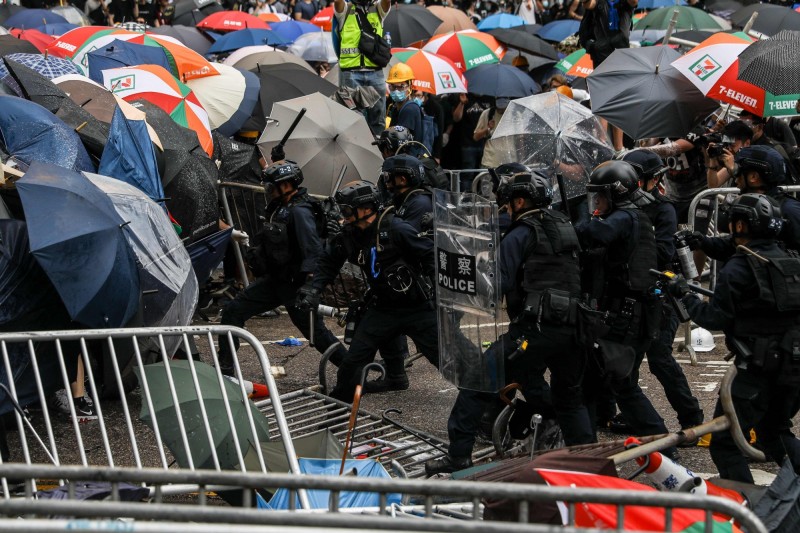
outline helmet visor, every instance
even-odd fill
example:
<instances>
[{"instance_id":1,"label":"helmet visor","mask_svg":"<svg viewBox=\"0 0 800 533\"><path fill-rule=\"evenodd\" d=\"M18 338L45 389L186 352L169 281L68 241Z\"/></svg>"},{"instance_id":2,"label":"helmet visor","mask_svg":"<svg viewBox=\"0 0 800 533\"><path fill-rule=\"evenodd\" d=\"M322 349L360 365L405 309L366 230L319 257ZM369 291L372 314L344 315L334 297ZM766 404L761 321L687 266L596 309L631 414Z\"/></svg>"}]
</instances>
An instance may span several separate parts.
<instances>
[{"instance_id":1,"label":"helmet visor","mask_svg":"<svg viewBox=\"0 0 800 533\"><path fill-rule=\"evenodd\" d=\"M609 213L611 209L612 204L610 196L607 191L600 191L592 192L590 190L587 194L588 208L591 215L597 216L601 216Z\"/></svg>"}]
</instances>

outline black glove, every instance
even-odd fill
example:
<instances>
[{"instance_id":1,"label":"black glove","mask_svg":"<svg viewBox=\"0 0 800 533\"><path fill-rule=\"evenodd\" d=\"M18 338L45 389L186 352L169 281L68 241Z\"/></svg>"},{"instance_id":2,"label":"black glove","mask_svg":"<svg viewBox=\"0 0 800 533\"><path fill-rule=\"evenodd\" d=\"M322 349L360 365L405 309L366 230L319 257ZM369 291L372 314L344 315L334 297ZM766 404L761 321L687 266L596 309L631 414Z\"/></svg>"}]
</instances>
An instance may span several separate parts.
<instances>
[{"instance_id":1,"label":"black glove","mask_svg":"<svg viewBox=\"0 0 800 533\"><path fill-rule=\"evenodd\" d=\"M704 243L705 237L700 231L683 230L676 233L674 237L676 241L680 239L684 240L691 250L702 249Z\"/></svg>"},{"instance_id":2,"label":"black glove","mask_svg":"<svg viewBox=\"0 0 800 533\"><path fill-rule=\"evenodd\" d=\"M280 144L276 144L271 150L271 159L273 163L278 161L285 160L286 156L284 151L284 147Z\"/></svg>"},{"instance_id":3,"label":"black glove","mask_svg":"<svg viewBox=\"0 0 800 533\"><path fill-rule=\"evenodd\" d=\"M341 227L340 223L336 220L329 217L326 222L326 238L330 239L341 233Z\"/></svg>"},{"instance_id":4,"label":"black glove","mask_svg":"<svg viewBox=\"0 0 800 533\"><path fill-rule=\"evenodd\" d=\"M692 132L691 132L687 134L686 133L685 140L693 144L697 144L700 139L701 139L702 135Z\"/></svg>"},{"instance_id":5,"label":"black glove","mask_svg":"<svg viewBox=\"0 0 800 533\"><path fill-rule=\"evenodd\" d=\"M688 281L682 276L678 275L669 281L667 285L667 292L671 295L679 299L685 295L691 292L691 290Z\"/></svg>"},{"instance_id":6,"label":"black glove","mask_svg":"<svg viewBox=\"0 0 800 533\"><path fill-rule=\"evenodd\" d=\"M302 311L307 311L312 310L316 311L320 303L321 297L321 291L318 289L312 286L309 281L298 290L295 303L295 306Z\"/></svg>"}]
</instances>

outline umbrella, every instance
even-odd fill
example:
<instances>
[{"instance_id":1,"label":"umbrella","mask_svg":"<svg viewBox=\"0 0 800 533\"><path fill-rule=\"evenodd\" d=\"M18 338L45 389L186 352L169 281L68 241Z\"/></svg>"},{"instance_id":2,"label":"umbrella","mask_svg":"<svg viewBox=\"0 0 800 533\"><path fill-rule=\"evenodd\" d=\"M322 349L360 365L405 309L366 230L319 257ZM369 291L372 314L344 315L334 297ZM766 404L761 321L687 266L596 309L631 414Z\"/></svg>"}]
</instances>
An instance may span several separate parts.
<instances>
[{"instance_id":1,"label":"umbrella","mask_svg":"<svg viewBox=\"0 0 800 533\"><path fill-rule=\"evenodd\" d=\"M706 97L671 64L680 54L668 47L647 47L645 48L615 50L587 79L591 96L592 112L617 126L634 139L654 137L680 137L690 131L692 127L718 107L717 103Z\"/></svg>"},{"instance_id":2,"label":"umbrella","mask_svg":"<svg viewBox=\"0 0 800 533\"><path fill-rule=\"evenodd\" d=\"M499 28L487 32L492 35L499 41L508 47L523 51L532 54L555 60L559 59L558 53L553 46L536 36L520 31Z\"/></svg>"},{"instance_id":3,"label":"umbrella","mask_svg":"<svg viewBox=\"0 0 800 533\"><path fill-rule=\"evenodd\" d=\"M12 54L6 54L4 57L28 67L49 79L51 79L68 74L80 74L77 67L69 61L60 58L52 57L48 57L42 54L37 54L14 53ZM8 72L4 65L0 65L0 76L5 76Z\"/></svg>"},{"instance_id":4,"label":"umbrella","mask_svg":"<svg viewBox=\"0 0 800 533\"><path fill-rule=\"evenodd\" d=\"M537 35L544 40L556 42L560 42L568 37L577 33L579 29L580 23L574 20L557 20L544 25L538 30Z\"/></svg>"},{"instance_id":5,"label":"umbrella","mask_svg":"<svg viewBox=\"0 0 800 533\"><path fill-rule=\"evenodd\" d=\"M276 22L271 24L272 30L280 36L287 44L292 43L301 36L307 33L313 33L323 31L320 27L314 24L307 22L293 20L289 20L284 22Z\"/></svg>"},{"instance_id":6,"label":"umbrella","mask_svg":"<svg viewBox=\"0 0 800 533\"><path fill-rule=\"evenodd\" d=\"M191 261L191 265L195 275L196 279L206 281L211 277L213 272L223 261L226 250L231 240L231 236L233 229L232 227L225 230L221 230L197 240L193 243L186 246L186 250L189 254Z\"/></svg>"},{"instance_id":7,"label":"umbrella","mask_svg":"<svg viewBox=\"0 0 800 533\"><path fill-rule=\"evenodd\" d=\"M35 29L28 29L24 30L16 29L12 29L10 32L11 35L19 39L27 41L34 45L38 52L44 52L48 46L52 44L56 38L52 36Z\"/></svg>"},{"instance_id":8,"label":"umbrella","mask_svg":"<svg viewBox=\"0 0 800 533\"><path fill-rule=\"evenodd\" d=\"M293 20L288 14L280 13L268 12L270 13L263 13L257 14L258 18L268 23L277 22L283 22Z\"/></svg>"},{"instance_id":9,"label":"umbrella","mask_svg":"<svg viewBox=\"0 0 800 533\"><path fill-rule=\"evenodd\" d=\"M487 31L501 28L505 29L526 25L526 20L518 16L507 13L498 13L489 16L480 21L477 25L477 29L483 31Z\"/></svg>"},{"instance_id":10,"label":"umbrella","mask_svg":"<svg viewBox=\"0 0 800 533\"><path fill-rule=\"evenodd\" d=\"M244 29L238 31L227 33L215 41L209 49L208 53L217 54L236 50L245 46L268 45L276 46L288 44L288 41L281 36L277 32L267 29Z\"/></svg>"},{"instance_id":11,"label":"umbrella","mask_svg":"<svg viewBox=\"0 0 800 533\"><path fill-rule=\"evenodd\" d=\"M333 4L322 9L315 14L310 21L311 23L320 27L324 31L328 32L332 31L332 23L334 16Z\"/></svg>"},{"instance_id":12,"label":"umbrella","mask_svg":"<svg viewBox=\"0 0 800 533\"><path fill-rule=\"evenodd\" d=\"M115 28L123 29L131 32L144 33L152 27L149 25L132 21L127 21L123 22L119 22L114 24Z\"/></svg>"},{"instance_id":13,"label":"umbrella","mask_svg":"<svg viewBox=\"0 0 800 533\"><path fill-rule=\"evenodd\" d=\"M708 38L715 34L715 32L704 30L687 30L673 33L671 37L698 44ZM663 37L656 42L656 44L663 44Z\"/></svg>"},{"instance_id":14,"label":"umbrella","mask_svg":"<svg viewBox=\"0 0 800 533\"><path fill-rule=\"evenodd\" d=\"M261 168L258 162L261 153L253 145L234 141L215 130L213 133L215 150L212 159L221 162L219 170L219 178L221 182L244 182L252 184L259 184L261 180Z\"/></svg>"},{"instance_id":15,"label":"umbrella","mask_svg":"<svg viewBox=\"0 0 800 533\"><path fill-rule=\"evenodd\" d=\"M749 21L754 12L759 12L758 18L760 18L769 11L775 11L781 14L778 16L786 16L791 10L790 8L780 5L754 2L752 3L748 2L748 4L732 13L729 20L736 26L741 28Z\"/></svg>"},{"instance_id":16,"label":"umbrella","mask_svg":"<svg viewBox=\"0 0 800 533\"><path fill-rule=\"evenodd\" d=\"M383 22L384 37L388 32L391 36L391 46L408 46L413 43L429 39L443 22L434 13L422 6L414 4L395 4L385 18Z\"/></svg>"},{"instance_id":17,"label":"umbrella","mask_svg":"<svg viewBox=\"0 0 800 533\"><path fill-rule=\"evenodd\" d=\"M63 17L48 10L44 9L27 9L19 11L12 15L3 22L3 25L8 28L35 28L43 24L56 23L65 23L69 21Z\"/></svg>"},{"instance_id":18,"label":"umbrella","mask_svg":"<svg viewBox=\"0 0 800 533\"><path fill-rule=\"evenodd\" d=\"M0 56L4 56L8 54L19 53L34 54L39 52L34 45L27 41L21 40L10 35L0 35Z\"/></svg>"},{"instance_id":19,"label":"umbrella","mask_svg":"<svg viewBox=\"0 0 800 533\"><path fill-rule=\"evenodd\" d=\"M592 73L594 69L593 63L591 57L587 54L585 49L582 48L572 53L559 61L555 67L563 72L566 76L586 77Z\"/></svg>"},{"instance_id":20,"label":"umbrella","mask_svg":"<svg viewBox=\"0 0 800 533\"><path fill-rule=\"evenodd\" d=\"M331 33L325 32L317 32L313 33L307 33L297 38L291 46L286 50L291 54L296 55L306 61L312 61L334 63L338 62L338 57L334 48L332 40Z\"/></svg>"},{"instance_id":21,"label":"umbrella","mask_svg":"<svg viewBox=\"0 0 800 533\"><path fill-rule=\"evenodd\" d=\"M102 154L108 138L109 127L96 119L92 115L70 99L68 95L50 80L30 68L16 62L9 58L4 58L4 62L10 74L22 91L22 96L42 106L62 120L68 126L78 133L84 145L90 153L99 159Z\"/></svg>"},{"instance_id":22,"label":"umbrella","mask_svg":"<svg viewBox=\"0 0 800 533\"><path fill-rule=\"evenodd\" d=\"M752 26L751 30L759 33L765 36L773 36L784 30L800 30L800 13L796 12L788 7L758 4L759 9L757 9L758 15Z\"/></svg>"},{"instance_id":23,"label":"umbrella","mask_svg":"<svg viewBox=\"0 0 800 533\"><path fill-rule=\"evenodd\" d=\"M115 39L107 45L88 53L88 74L91 79L99 83L103 82L102 70L145 64L158 65L166 69L171 68L163 48L137 44Z\"/></svg>"},{"instance_id":24,"label":"umbrella","mask_svg":"<svg viewBox=\"0 0 800 533\"><path fill-rule=\"evenodd\" d=\"M274 103L313 94L318 92L327 97L332 95L338 87L315 74L293 64L261 66L253 71L260 79L261 84L260 93L261 102L264 115L270 115Z\"/></svg>"},{"instance_id":25,"label":"umbrella","mask_svg":"<svg viewBox=\"0 0 800 533\"><path fill-rule=\"evenodd\" d=\"M64 34L80 26L71 23L53 23L49 24L45 24L38 27L36 29L46 34L55 36L59 36Z\"/></svg>"},{"instance_id":26,"label":"umbrella","mask_svg":"<svg viewBox=\"0 0 800 533\"><path fill-rule=\"evenodd\" d=\"M233 66L240 69L251 70L257 67L257 65L270 65L290 63L301 66L310 72L314 72L310 65L303 59L293 54L268 46L253 46L241 48L229 55L222 63Z\"/></svg>"},{"instance_id":27,"label":"umbrella","mask_svg":"<svg viewBox=\"0 0 800 533\"><path fill-rule=\"evenodd\" d=\"M476 26L468 16L462 10L451 7L447 7L435 5L431 5L426 8L443 21L433 34L437 35L464 30L477 30Z\"/></svg>"},{"instance_id":28,"label":"umbrella","mask_svg":"<svg viewBox=\"0 0 800 533\"><path fill-rule=\"evenodd\" d=\"M153 65L142 66L103 70L104 86L127 101L142 99L150 101L168 113L179 124L195 131L204 150L210 155L213 150L208 116L189 87L175 78L163 68Z\"/></svg>"},{"instance_id":29,"label":"umbrella","mask_svg":"<svg viewBox=\"0 0 800 533\"><path fill-rule=\"evenodd\" d=\"M55 286L73 319L90 327L122 327L132 318L139 305L139 284L135 259L123 233L127 222L116 211L109 197L82 175L50 164L35 162L16 184L23 204L28 225L32 252Z\"/></svg>"},{"instance_id":30,"label":"umbrella","mask_svg":"<svg viewBox=\"0 0 800 533\"><path fill-rule=\"evenodd\" d=\"M49 11L64 18L69 23L79 26L86 26L90 25L90 21L84 13L83 10L71 5L59 5L50 8ZM52 21L48 21L47 24L52 23Z\"/></svg>"},{"instance_id":31,"label":"umbrella","mask_svg":"<svg viewBox=\"0 0 800 533\"><path fill-rule=\"evenodd\" d=\"M171 22L172 26L179 25L194 26L210 14L221 11L224 9L216 0L178 0L173 4L174 8L173 15Z\"/></svg>"},{"instance_id":32,"label":"umbrella","mask_svg":"<svg viewBox=\"0 0 800 533\"><path fill-rule=\"evenodd\" d=\"M171 37L179 41L192 50L202 55L206 54L212 43L213 42L194 26L174 25L166 25L149 29L148 33L157 35L161 35Z\"/></svg>"},{"instance_id":33,"label":"umbrella","mask_svg":"<svg viewBox=\"0 0 800 533\"><path fill-rule=\"evenodd\" d=\"M518 51L515 53L507 53L500 62L503 64L513 66L516 58L521 57L525 59L528 64L526 69L534 80L538 82L539 80L534 75L530 74L540 68L548 67L552 68L556 65L556 61L541 56L529 54L525 52Z\"/></svg>"},{"instance_id":34,"label":"umbrella","mask_svg":"<svg viewBox=\"0 0 800 533\"><path fill-rule=\"evenodd\" d=\"M186 326L190 324L198 296L198 285L189 255L173 226L163 207L155 203L137 188L113 178L87 173L89 180L110 198L115 210L123 220L131 222L123 228L124 235L136 259L141 299L139 314L145 327L171 327ZM122 121L127 120L120 114Z\"/></svg>"},{"instance_id":35,"label":"umbrella","mask_svg":"<svg viewBox=\"0 0 800 533\"><path fill-rule=\"evenodd\" d=\"M408 65L414 71L414 78L412 85L415 89L432 94L463 93L467 92L466 80L463 74L453 62L446 58L426 51L413 48L405 49L392 49L393 57Z\"/></svg>"},{"instance_id":36,"label":"umbrella","mask_svg":"<svg viewBox=\"0 0 800 533\"><path fill-rule=\"evenodd\" d=\"M195 25L200 29L225 32L247 29L270 29L269 25L257 17L241 11L220 11L211 14Z\"/></svg>"},{"instance_id":37,"label":"umbrella","mask_svg":"<svg viewBox=\"0 0 800 533\"><path fill-rule=\"evenodd\" d=\"M187 84L208 114L210 127L219 130L222 134L231 136L236 133L251 115L259 98L260 80L256 75L248 71L221 64L214 64L214 67L221 75L189 80Z\"/></svg>"},{"instance_id":38,"label":"umbrella","mask_svg":"<svg viewBox=\"0 0 800 533\"><path fill-rule=\"evenodd\" d=\"M0 4L0 24L5 25L5 22L8 18L17 13L26 10L26 8L19 5L8 3L7 2Z\"/></svg>"},{"instance_id":39,"label":"umbrella","mask_svg":"<svg viewBox=\"0 0 800 533\"><path fill-rule=\"evenodd\" d=\"M503 45L492 36L486 33L469 30L464 30L457 32L434 37L424 46L423 50L447 57L460 69L464 71L484 63L498 63L505 53Z\"/></svg>"},{"instance_id":40,"label":"umbrella","mask_svg":"<svg viewBox=\"0 0 800 533\"><path fill-rule=\"evenodd\" d=\"M72 58L86 47L87 52L99 47L93 44L94 40L103 36L112 34L116 35L129 34L134 33L120 29L103 26L87 26L73 29L57 38L48 48L47 52L51 56L67 58Z\"/></svg>"},{"instance_id":41,"label":"umbrella","mask_svg":"<svg viewBox=\"0 0 800 533\"><path fill-rule=\"evenodd\" d=\"M770 38L753 43L739 54L739 79L757 86L774 95L779 96L794 94L800 94L800 71L796 60L787 60L787 58L800 58L800 32L796 31L783 30Z\"/></svg>"},{"instance_id":42,"label":"umbrella","mask_svg":"<svg viewBox=\"0 0 800 533\"><path fill-rule=\"evenodd\" d=\"M381 164L382 158L373 143L374 139L362 114L348 109L321 94L312 94L308 96L275 103L270 114L278 123L268 125L257 143L263 154L270 154L271 148L279 142L301 109L306 107L307 111L285 145L285 152L300 165L305 177L304 183L310 193L329 195L342 167L348 165L342 183L362 179L374 179L376 170Z\"/></svg>"},{"instance_id":43,"label":"umbrella","mask_svg":"<svg viewBox=\"0 0 800 533\"><path fill-rule=\"evenodd\" d=\"M600 122L588 109L558 92L549 92L511 101L489 142L500 160L516 161L529 166L542 169L549 174L556 168L565 176L567 198L572 198L585 195L585 185L592 170L600 163L611 159L614 151ZM557 182L553 177L552 182L555 187Z\"/></svg>"},{"instance_id":44,"label":"umbrella","mask_svg":"<svg viewBox=\"0 0 800 533\"><path fill-rule=\"evenodd\" d=\"M642 46L646 46L650 43L654 43L663 39L666 34L666 30L658 29L643 29L641 30L632 30L629 37L630 41L642 43Z\"/></svg>"},{"instance_id":45,"label":"umbrella","mask_svg":"<svg viewBox=\"0 0 800 533\"><path fill-rule=\"evenodd\" d=\"M635 24L634 29L638 30L649 29L668 29L674 12L679 13L675 29L709 30L718 31L722 29L720 25L703 10L686 6L674 6L657 9L649 13L637 23Z\"/></svg>"},{"instance_id":46,"label":"umbrella","mask_svg":"<svg viewBox=\"0 0 800 533\"><path fill-rule=\"evenodd\" d=\"M540 88L532 78L516 67L497 63L481 65L469 70L465 73L470 93L478 95L513 98L519 98L529 96L540 92Z\"/></svg>"},{"instance_id":47,"label":"umbrella","mask_svg":"<svg viewBox=\"0 0 800 533\"><path fill-rule=\"evenodd\" d=\"M642 0L637 3L636 9L641 10L651 10L678 5L683 6L687 4L685 0L676 1L678 0Z\"/></svg>"},{"instance_id":48,"label":"umbrella","mask_svg":"<svg viewBox=\"0 0 800 533\"><path fill-rule=\"evenodd\" d=\"M49 163L73 170L84 170L93 171L95 167L76 133L60 119L41 106L28 100L11 96L0 95L0 139L7 153L28 164L37 161Z\"/></svg>"},{"instance_id":49,"label":"umbrella","mask_svg":"<svg viewBox=\"0 0 800 533\"><path fill-rule=\"evenodd\" d=\"M139 418L152 428L156 420L162 439L182 468L232 469L241 464L251 446L260 450L260 443L270 440L267 419L241 391L238 385L216 373L215 369L205 363L173 360L135 368L140 383L146 380L153 406L153 413L148 408L148 402L143 401ZM183 428L186 433L186 439L180 434ZM177 399L177 406L173 398L172 389ZM251 417L255 428L250 428Z\"/></svg>"}]
</instances>

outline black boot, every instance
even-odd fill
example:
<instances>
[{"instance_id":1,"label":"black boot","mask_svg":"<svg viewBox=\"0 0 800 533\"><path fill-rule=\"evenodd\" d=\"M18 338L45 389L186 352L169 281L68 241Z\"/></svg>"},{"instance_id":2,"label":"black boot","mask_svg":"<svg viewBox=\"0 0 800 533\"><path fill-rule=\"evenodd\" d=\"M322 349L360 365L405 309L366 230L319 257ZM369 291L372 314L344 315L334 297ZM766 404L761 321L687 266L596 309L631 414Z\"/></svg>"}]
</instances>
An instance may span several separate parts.
<instances>
[{"instance_id":1,"label":"black boot","mask_svg":"<svg viewBox=\"0 0 800 533\"><path fill-rule=\"evenodd\" d=\"M382 392L406 390L409 388L409 381L406 375L401 375L403 376L391 377L366 382L363 389L364 393L378 393Z\"/></svg>"},{"instance_id":2,"label":"black boot","mask_svg":"<svg viewBox=\"0 0 800 533\"><path fill-rule=\"evenodd\" d=\"M446 455L438 459L430 460L425 463L425 472L428 477L442 473L451 473L471 467L473 464L471 458L467 457L460 458L456 458Z\"/></svg>"}]
</instances>

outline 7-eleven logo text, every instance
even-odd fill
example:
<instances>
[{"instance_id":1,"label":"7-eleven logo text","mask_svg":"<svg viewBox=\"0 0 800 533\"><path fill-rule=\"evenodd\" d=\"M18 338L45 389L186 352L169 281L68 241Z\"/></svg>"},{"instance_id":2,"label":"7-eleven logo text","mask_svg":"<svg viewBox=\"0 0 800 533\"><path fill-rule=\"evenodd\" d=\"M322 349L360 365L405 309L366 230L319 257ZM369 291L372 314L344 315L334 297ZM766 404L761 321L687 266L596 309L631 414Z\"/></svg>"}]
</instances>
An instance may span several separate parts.
<instances>
[{"instance_id":1,"label":"7-eleven logo text","mask_svg":"<svg viewBox=\"0 0 800 533\"><path fill-rule=\"evenodd\" d=\"M129 90L135 89L135 74L114 78L110 80L110 87L112 92L121 92Z\"/></svg>"},{"instance_id":2,"label":"7-eleven logo text","mask_svg":"<svg viewBox=\"0 0 800 533\"><path fill-rule=\"evenodd\" d=\"M721 68L721 65L709 55L707 53L696 62L690 66L690 69L694 75L698 77L703 82Z\"/></svg>"}]
</instances>

